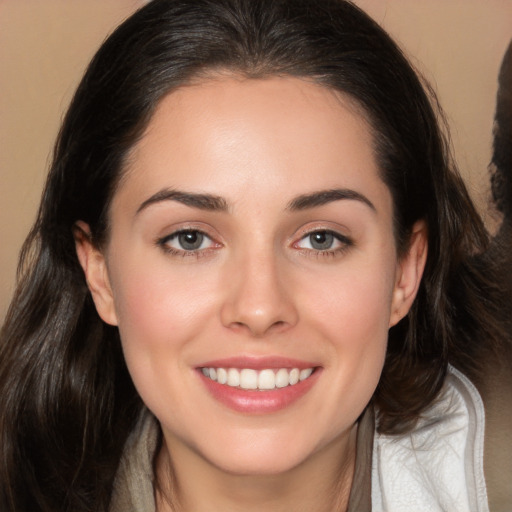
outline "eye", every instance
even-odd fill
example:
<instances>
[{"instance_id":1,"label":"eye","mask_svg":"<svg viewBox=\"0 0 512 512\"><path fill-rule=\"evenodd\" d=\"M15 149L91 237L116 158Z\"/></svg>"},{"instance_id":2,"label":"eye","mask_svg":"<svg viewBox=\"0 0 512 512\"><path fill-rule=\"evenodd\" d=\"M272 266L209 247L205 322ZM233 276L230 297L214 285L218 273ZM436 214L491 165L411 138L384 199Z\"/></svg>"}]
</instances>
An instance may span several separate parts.
<instances>
[{"instance_id":1,"label":"eye","mask_svg":"<svg viewBox=\"0 0 512 512\"><path fill-rule=\"evenodd\" d=\"M332 233L324 231L319 231L310 234L306 237L302 239L306 245L307 248L318 250L326 250L331 249L335 240L334 236Z\"/></svg>"},{"instance_id":2,"label":"eye","mask_svg":"<svg viewBox=\"0 0 512 512\"><path fill-rule=\"evenodd\" d=\"M319 251L334 251L341 250L353 244L352 241L343 235L326 230L318 230L308 234L299 240L296 245L298 248Z\"/></svg>"},{"instance_id":3,"label":"eye","mask_svg":"<svg viewBox=\"0 0 512 512\"><path fill-rule=\"evenodd\" d=\"M159 240L158 243L166 250L170 252L181 253L201 251L213 247L214 243L211 238L204 233L198 230L180 230Z\"/></svg>"}]
</instances>

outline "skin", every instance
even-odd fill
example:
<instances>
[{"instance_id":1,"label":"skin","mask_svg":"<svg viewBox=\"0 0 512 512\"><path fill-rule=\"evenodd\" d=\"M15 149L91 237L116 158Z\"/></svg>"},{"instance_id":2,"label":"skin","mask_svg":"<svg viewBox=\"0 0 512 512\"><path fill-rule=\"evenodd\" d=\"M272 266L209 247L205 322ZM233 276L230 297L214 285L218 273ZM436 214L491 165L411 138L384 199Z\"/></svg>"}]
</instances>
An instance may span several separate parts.
<instances>
[{"instance_id":1,"label":"skin","mask_svg":"<svg viewBox=\"0 0 512 512\"><path fill-rule=\"evenodd\" d=\"M384 361L388 329L406 315L417 291L426 256L425 226L421 221L414 226L409 253L399 261L393 236L391 193L379 176L370 127L354 103L340 94L298 78L244 79L222 76L172 92L160 103L142 139L132 148L125 175L112 201L110 238L101 251L89 243L87 224L77 223L77 251L99 314L105 322L119 326L127 365L141 397L161 423L164 441L157 463L157 474L164 490L171 472L180 510L235 511L270 510L345 510L354 469L357 420L376 388ZM208 393L196 368L204 362L228 356L287 356L314 364L318 372L312 389L285 409L267 414L245 414L228 408ZM222 197L222 208L213 211L154 194L171 190ZM360 197L331 200L322 205L294 208L297 197L333 189L353 190ZM164 239L181 229L196 229L208 235L198 251L184 251L177 237ZM311 245L310 232L336 232L332 247L325 251ZM166 500L157 494L158 510L171 510Z\"/></svg>"}]
</instances>

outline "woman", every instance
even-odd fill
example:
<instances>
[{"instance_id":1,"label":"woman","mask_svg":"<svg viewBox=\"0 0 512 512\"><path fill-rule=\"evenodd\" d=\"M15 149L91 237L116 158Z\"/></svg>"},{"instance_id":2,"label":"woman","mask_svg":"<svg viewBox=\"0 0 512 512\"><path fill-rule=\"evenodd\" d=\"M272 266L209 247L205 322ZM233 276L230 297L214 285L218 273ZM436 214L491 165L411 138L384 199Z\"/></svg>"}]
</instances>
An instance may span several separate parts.
<instances>
[{"instance_id":1,"label":"woman","mask_svg":"<svg viewBox=\"0 0 512 512\"><path fill-rule=\"evenodd\" d=\"M487 510L482 463L483 412L480 398L467 378L449 365L476 373L476 356L483 334L493 344L492 279L471 257L488 243L484 228L451 161L428 97L415 73L387 34L352 4L339 0L154 0L119 27L97 53L79 87L63 123L37 221L23 250L19 285L2 332L0 379L1 510L158 510L381 510Z\"/></svg>"}]
</instances>

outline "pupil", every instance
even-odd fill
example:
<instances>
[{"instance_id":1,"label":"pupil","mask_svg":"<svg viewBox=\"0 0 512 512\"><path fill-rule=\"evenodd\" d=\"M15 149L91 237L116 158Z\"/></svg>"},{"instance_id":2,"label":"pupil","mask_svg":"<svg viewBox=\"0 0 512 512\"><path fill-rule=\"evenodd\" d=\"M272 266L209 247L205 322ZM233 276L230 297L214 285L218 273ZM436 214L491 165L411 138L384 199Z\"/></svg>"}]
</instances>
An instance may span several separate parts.
<instances>
[{"instance_id":1,"label":"pupil","mask_svg":"<svg viewBox=\"0 0 512 512\"><path fill-rule=\"evenodd\" d=\"M320 250L324 250L329 249L332 245L334 237L331 233L325 232L317 232L310 235L311 246L316 249Z\"/></svg>"},{"instance_id":2,"label":"pupil","mask_svg":"<svg viewBox=\"0 0 512 512\"><path fill-rule=\"evenodd\" d=\"M179 234L179 242L183 249L188 250L193 250L198 249L201 245L203 241L203 234L196 232L187 232Z\"/></svg>"}]
</instances>

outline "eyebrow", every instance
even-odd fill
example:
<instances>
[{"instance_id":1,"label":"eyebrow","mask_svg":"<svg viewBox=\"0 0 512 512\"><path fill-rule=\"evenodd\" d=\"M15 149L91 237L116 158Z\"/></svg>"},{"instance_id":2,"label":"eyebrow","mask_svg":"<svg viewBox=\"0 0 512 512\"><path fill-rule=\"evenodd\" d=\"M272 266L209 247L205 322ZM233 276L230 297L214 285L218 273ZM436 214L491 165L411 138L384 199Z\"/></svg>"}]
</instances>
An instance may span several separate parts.
<instances>
[{"instance_id":1,"label":"eyebrow","mask_svg":"<svg viewBox=\"0 0 512 512\"><path fill-rule=\"evenodd\" d=\"M152 205L158 203L165 201L175 201L191 207L209 211L228 211L228 205L225 199L221 197L209 194L183 192L173 189L162 189L150 197L141 204L137 210L136 214L139 214L143 210Z\"/></svg>"},{"instance_id":2,"label":"eyebrow","mask_svg":"<svg viewBox=\"0 0 512 512\"><path fill-rule=\"evenodd\" d=\"M136 212L138 214L151 205L166 201L175 201L194 208L209 211L215 211L226 212L229 208L227 201L223 198L219 196L208 194L186 192L167 188L159 191L151 196L140 205ZM354 200L359 201L366 205L373 211L377 211L374 205L367 197L360 193L350 189L328 189L314 192L298 196L288 203L286 209L290 211L299 211L321 206L339 200Z\"/></svg>"},{"instance_id":3,"label":"eyebrow","mask_svg":"<svg viewBox=\"0 0 512 512\"><path fill-rule=\"evenodd\" d=\"M356 191L349 189L330 189L328 190L323 190L307 194L301 195L293 199L287 206L287 210L294 211L299 211L321 206L339 200L354 200L359 201L368 206L372 211L377 212L377 211L373 203L364 195Z\"/></svg>"}]
</instances>

